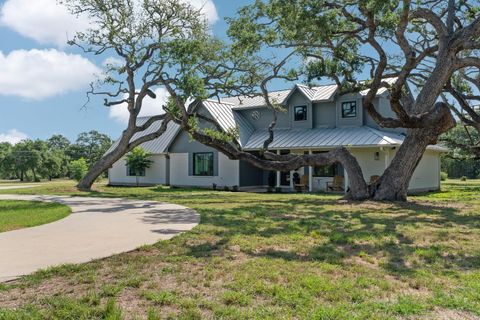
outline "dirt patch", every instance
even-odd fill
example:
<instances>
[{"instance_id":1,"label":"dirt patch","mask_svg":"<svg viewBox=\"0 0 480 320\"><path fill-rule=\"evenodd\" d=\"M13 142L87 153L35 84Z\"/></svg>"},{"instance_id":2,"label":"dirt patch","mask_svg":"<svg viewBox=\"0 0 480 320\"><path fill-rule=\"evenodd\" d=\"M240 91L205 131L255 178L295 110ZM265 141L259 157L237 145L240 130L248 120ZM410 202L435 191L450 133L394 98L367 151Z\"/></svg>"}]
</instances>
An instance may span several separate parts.
<instances>
[{"instance_id":1,"label":"dirt patch","mask_svg":"<svg viewBox=\"0 0 480 320\"><path fill-rule=\"evenodd\" d=\"M406 319L437 320L480 320L480 317L468 312L455 310L441 309L440 308L427 315L421 317L415 318L408 318Z\"/></svg>"}]
</instances>

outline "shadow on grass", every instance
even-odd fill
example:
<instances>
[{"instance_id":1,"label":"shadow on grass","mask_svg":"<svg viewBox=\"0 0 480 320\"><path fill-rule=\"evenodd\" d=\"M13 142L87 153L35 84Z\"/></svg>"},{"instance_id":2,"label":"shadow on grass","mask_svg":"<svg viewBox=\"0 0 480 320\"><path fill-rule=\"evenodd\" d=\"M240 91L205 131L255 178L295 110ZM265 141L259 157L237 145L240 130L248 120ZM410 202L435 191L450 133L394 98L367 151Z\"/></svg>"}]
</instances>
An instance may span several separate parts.
<instances>
[{"instance_id":1,"label":"shadow on grass","mask_svg":"<svg viewBox=\"0 0 480 320\"><path fill-rule=\"evenodd\" d=\"M372 208L364 208L361 203L350 203L346 206L334 200L322 200L312 197L312 199L297 199L282 200L274 199L271 204L265 203L249 206L242 203L238 207L230 209L200 209L203 225L217 227L215 234L219 240L195 244L186 244L190 255L197 257L221 255L223 251L228 250L232 239L243 239L253 246L241 250L250 256L295 261L320 261L342 265L349 259L365 254L372 256L384 256L385 260L380 267L393 275L409 275L415 273L417 268L427 267L431 263L437 263L444 269L456 268L471 269L480 267L480 256L467 257L457 256L445 257L441 246L434 245L421 246L416 238L411 238L405 230L414 230L418 228L426 228L422 232L428 233L430 229L441 230L445 227L467 227L478 226L478 216L461 215L458 209L427 204L411 203L400 203L390 204L379 212ZM284 242L272 246L268 239L288 239L288 243L294 242L305 243L305 250L284 249ZM407 262L409 258L419 251L426 253L419 257L425 260L418 265ZM310 245L312 237L323 238L322 244Z\"/></svg>"},{"instance_id":2,"label":"shadow on grass","mask_svg":"<svg viewBox=\"0 0 480 320\"><path fill-rule=\"evenodd\" d=\"M200 189L180 189L160 187L141 188L103 187L101 190L78 194L83 196L123 198L162 201L184 205L196 210L202 215L201 225L182 240L187 255L198 257L209 257L227 254L233 243L241 243L240 250L249 256L294 261L322 261L342 265L350 259L365 255L382 258L381 268L392 274L407 275L433 264L444 270L454 268L471 269L480 267L480 256L463 256L459 253L445 255L444 248L433 241L423 243L418 237L432 237L430 233L448 229L456 233L456 228L478 231L480 223L477 215L469 215L457 208L446 207L434 202L426 203L413 202L405 203L368 203L354 202L340 203L337 197L328 195L268 194L235 193ZM414 199L431 198L448 196L444 200L460 198L464 191L470 194L480 189L475 186L453 185L447 193L430 193ZM410 260L413 256L420 259L417 265ZM418 229L417 236L412 230Z\"/></svg>"}]
</instances>

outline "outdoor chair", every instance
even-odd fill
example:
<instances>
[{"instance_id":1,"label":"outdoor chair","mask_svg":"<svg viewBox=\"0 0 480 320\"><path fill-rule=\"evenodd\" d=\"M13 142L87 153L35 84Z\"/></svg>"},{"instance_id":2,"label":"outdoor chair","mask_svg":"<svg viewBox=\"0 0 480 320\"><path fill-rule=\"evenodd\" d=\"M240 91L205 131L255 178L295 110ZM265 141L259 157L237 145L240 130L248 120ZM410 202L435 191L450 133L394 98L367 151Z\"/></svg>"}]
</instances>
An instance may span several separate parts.
<instances>
[{"instance_id":1,"label":"outdoor chair","mask_svg":"<svg viewBox=\"0 0 480 320\"><path fill-rule=\"evenodd\" d=\"M329 182L326 183L326 190L329 191L344 191L344 177L337 175L335 175L333 179L333 181Z\"/></svg>"},{"instance_id":2,"label":"outdoor chair","mask_svg":"<svg viewBox=\"0 0 480 320\"><path fill-rule=\"evenodd\" d=\"M308 190L309 190L309 176L307 175L303 175L300 179L299 183L296 183L294 186L296 190L302 191L303 189Z\"/></svg>"}]
</instances>

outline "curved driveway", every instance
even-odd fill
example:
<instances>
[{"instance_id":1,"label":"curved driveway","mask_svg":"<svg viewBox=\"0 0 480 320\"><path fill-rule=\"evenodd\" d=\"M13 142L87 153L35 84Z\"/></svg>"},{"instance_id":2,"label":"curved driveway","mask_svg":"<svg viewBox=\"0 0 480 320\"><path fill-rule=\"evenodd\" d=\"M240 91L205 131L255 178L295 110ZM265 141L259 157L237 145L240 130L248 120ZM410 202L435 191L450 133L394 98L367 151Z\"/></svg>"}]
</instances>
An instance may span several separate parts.
<instances>
[{"instance_id":1,"label":"curved driveway","mask_svg":"<svg viewBox=\"0 0 480 320\"><path fill-rule=\"evenodd\" d=\"M145 244L152 244L160 240L169 239L181 232L190 230L199 223L200 215L193 210L182 206L151 201L140 201L120 199L52 196L0 195L0 200L20 200L51 201L61 203L71 207L73 213L65 218L54 222L36 227L0 233L0 282L7 281L43 268L68 263L81 263L123 252L131 251Z\"/></svg>"}]
</instances>

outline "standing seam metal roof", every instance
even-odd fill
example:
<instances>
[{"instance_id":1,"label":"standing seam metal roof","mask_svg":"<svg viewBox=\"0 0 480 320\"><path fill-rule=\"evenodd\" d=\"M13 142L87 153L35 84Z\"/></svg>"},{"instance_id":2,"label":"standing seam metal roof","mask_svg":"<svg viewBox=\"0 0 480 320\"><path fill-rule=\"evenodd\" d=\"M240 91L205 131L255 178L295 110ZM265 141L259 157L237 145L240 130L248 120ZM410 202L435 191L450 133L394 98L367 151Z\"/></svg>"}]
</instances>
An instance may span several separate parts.
<instances>
[{"instance_id":1,"label":"standing seam metal roof","mask_svg":"<svg viewBox=\"0 0 480 320\"><path fill-rule=\"evenodd\" d=\"M173 141L180 129L180 126L172 122L170 122L167 127L166 131L159 137L155 139L146 142L140 145L146 152L153 154L162 154L167 153L170 145ZM146 130L135 134L130 141L134 141L139 138L144 136L155 132L161 127L162 121L160 120L155 122ZM150 117L143 117L141 118L137 118L137 125L140 126L144 124ZM106 153L111 152L118 144L119 140L117 140L109 149Z\"/></svg>"},{"instance_id":2,"label":"standing seam metal roof","mask_svg":"<svg viewBox=\"0 0 480 320\"><path fill-rule=\"evenodd\" d=\"M403 142L404 136L397 133L382 131L365 126L359 127L323 128L295 130L297 129L281 129L275 130L274 139L270 146L272 149L281 148L330 148L344 146L395 146L399 145ZM245 149L250 150L261 149L263 142L268 136L268 130L257 130L252 135L246 144Z\"/></svg>"},{"instance_id":3,"label":"standing seam metal roof","mask_svg":"<svg viewBox=\"0 0 480 320\"><path fill-rule=\"evenodd\" d=\"M239 113L233 110L234 105L226 103L221 103L217 101L212 100L208 100L203 102L204 106L212 116L219 124L223 130L227 131L238 127L240 136L239 142L243 146L254 131L254 127Z\"/></svg>"}]
</instances>

